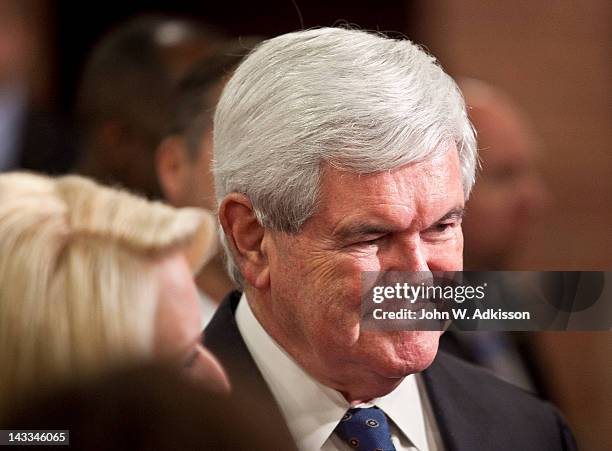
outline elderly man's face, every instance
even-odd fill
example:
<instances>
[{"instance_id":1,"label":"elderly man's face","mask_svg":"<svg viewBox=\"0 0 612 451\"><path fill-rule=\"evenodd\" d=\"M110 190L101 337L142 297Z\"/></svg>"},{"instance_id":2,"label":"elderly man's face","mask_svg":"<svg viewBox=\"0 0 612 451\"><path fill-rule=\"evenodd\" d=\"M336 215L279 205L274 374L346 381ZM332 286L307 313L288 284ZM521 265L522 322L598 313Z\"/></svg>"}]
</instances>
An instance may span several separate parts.
<instances>
[{"instance_id":1,"label":"elderly man's face","mask_svg":"<svg viewBox=\"0 0 612 451\"><path fill-rule=\"evenodd\" d=\"M445 155L425 162L407 165L391 171L359 176L326 167L322 181L321 202L317 213L307 221L302 231L295 235L273 233L268 254L270 275L270 312L279 327L275 337L296 360L319 380L341 391L351 387L364 387L348 394L351 399L383 395L404 376L424 369L430 364L437 351L439 332L373 332L360 330L360 279L362 271L400 271L461 270L463 241L461 227L464 199L460 168L457 152L453 144Z\"/></svg>"}]
</instances>

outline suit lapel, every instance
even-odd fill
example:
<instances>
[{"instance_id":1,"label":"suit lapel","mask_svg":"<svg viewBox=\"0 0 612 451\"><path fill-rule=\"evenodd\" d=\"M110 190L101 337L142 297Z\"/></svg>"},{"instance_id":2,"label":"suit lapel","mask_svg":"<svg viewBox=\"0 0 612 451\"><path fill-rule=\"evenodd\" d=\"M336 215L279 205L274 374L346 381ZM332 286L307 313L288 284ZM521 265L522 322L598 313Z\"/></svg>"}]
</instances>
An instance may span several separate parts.
<instances>
[{"instance_id":1,"label":"suit lapel","mask_svg":"<svg viewBox=\"0 0 612 451\"><path fill-rule=\"evenodd\" d=\"M470 433L473 429L473 425L470 420L475 420L469 415L465 415L456 407L463 406L466 401L469 405L469 400L463 399L457 392L457 384L453 375L449 374L443 363L444 354L439 353L433 364L426 370L422 374L438 428L442 437L446 451L473 451L482 449Z\"/></svg>"},{"instance_id":2,"label":"suit lapel","mask_svg":"<svg viewBox=\"0 0 612 451\"><path fill-rule=\"evenodd\" d=\"M281 412L271 392L250 353L239 331L235 318L235 312L241 297L241 293L234 291L227 296L217 310L204 332L204 345L215 354L226 370L232 385L232 397L238 402L257 412L258 417L267 423L276 424L278 434L289 443L294 443Z\"/></svg>"}]
</instances>

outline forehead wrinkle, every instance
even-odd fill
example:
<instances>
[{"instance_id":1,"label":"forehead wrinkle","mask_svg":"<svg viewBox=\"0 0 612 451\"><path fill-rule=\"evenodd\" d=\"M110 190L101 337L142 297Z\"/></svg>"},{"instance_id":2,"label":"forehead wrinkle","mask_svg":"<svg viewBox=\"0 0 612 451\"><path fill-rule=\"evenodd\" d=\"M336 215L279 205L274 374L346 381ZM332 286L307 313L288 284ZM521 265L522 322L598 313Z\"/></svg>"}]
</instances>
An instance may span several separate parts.
<instances>
[{"instance_id":1,"label":"forehead wrinkle","mask_svg":"<svg viewBox=\"0 0 612 451\"><path fill-rule=\"evenodd\" d=\"M337 179L330 175L323 183L322 198L326 201L333 201L335 197L339 197L348 196L349 198L358 198L360 203L372 201L377 205L381 205L396 206L404 208L409 208L409 198L412 199L412 193L413 189L411 185L406 189L402 189L403 179L399 174L395 174L391 171L384 171L386 172L371 174L352 174L342 173ZM332 188L333 193L330 193L330 188ZM351 181L357 182L351 185ZM338 181L342 181L339 183L334 183Z\"/></svg>"},{"instance_id":2,"label":"forehead wrinkle","mask_svg":"<svg viewBox=\"0 0 612 451\"><path fill-rule=\"evenodd\" d=\"M413 194L407 192L402 195L396 184L392 184L383 189L379 192L356 193L359 203L344 203L340 205L331 204L334 214L332 226L332 233L336 234L340 229L353 223L353 227L360 225L371 225L383 228L404 229L410 227L417 212L413 198ZM393 187L392 193L387 191L389 186ZM380 186L380 179L376 184Z\"/></svg>"},{"instance_id":3,"label":"forehead wrinkle","mask_svg":"<svg viewBox=\"0 0 612 451\"><path fill-rule=\"evenodd\" d=\"M340 238L345 238L354 234L365 233L370 229L382 232L391 232L404 229L410 227L411 221L406 221L402 219L407 217L411 218L414 217L414 211L406 206L399 204L386 204L377 204L375 208L369 211L363 210L356 214L347 216L343 216L333 228L332 234ZM397 207L403 210L407 210L407 214L396 214L387 210L379 208L383 205L386 207Z\"/></svg>"},{"instance_id":4,"label":"forehead wrinkle","mask_svg":"<svg viewBox=\"0 0 612 451\"><path fill-rule=\"evenodd\" d=\"M436 220L453 208L463 207L463 190L457 156L455 164L450 161L447 153L424 162L412 163L394 169L371 174L356 174L331 168L325 168L322 183L322 194L320 208L318 212L327 222L330 231L335 232L347 222L346 218L355 217L356 222L363 219L373 222L372 218L385 218L384 222L395 222L400 215L401 228L408 228L413 225L422 226L426 223ZM436 208L432 208L433 204L439 204ZM354 214L356 208L358 213Z\"/></svg>"}]
</instances>

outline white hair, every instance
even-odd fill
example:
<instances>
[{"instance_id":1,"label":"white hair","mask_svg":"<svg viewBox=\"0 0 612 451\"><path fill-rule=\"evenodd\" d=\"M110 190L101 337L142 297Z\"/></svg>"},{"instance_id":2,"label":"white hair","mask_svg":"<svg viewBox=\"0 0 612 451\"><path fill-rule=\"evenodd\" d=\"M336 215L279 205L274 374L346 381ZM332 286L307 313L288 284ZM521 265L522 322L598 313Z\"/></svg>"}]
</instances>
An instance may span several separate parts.
<instances>
[{"instance_id":1,"label":"white hair","mask_svg":"<svg viewBox=\"0 0 612 451\"><path fill-rule=\"evenodd\" d=\"M0 175L0 356L0 418L8 412L13 401L31 393L43 383L53 385L69 378L88 376L124 363L153 356L154 332L159 288L153 264L165 256L181 251L195 272L212 254L214 221L209 213L195 208L175 209L160 203L149 202L125 192L105 187L78 176L50 177L26 173L6 173Z\"/></svg>"},{"instance_id":2,"label":"white hair","mask_svg":"<svg viewBox=\"0 0 612 451\"><path fill-rule=\"evenodd\" d=\"M368 32L337 28L320 28L286 34L263 42L240 65L226 86L218 104L214 120L214 172L217 200L219 204L228 193L237 192L248 195L260 224L279 231L295 234L316 211L323 162L337 169L362 174L390 170L406 164L427 160L446 151L449 143L455 143L458 149L466 199L474 182L476 161L475 135L466 113L464 101L454 81L444 72L435 59L409 40L399 40ZM243 280L226 247L230 273L239 285Z\"/></svg>"}]
</instances>

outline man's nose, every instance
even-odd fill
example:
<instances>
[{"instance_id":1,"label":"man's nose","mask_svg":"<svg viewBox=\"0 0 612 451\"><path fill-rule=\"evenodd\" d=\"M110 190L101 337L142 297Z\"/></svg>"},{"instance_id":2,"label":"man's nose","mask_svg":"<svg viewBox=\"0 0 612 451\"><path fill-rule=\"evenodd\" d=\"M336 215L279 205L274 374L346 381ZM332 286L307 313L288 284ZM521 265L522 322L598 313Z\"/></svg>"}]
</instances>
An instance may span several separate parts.
<instances>
[{"instance_id":1,"label":"man's nose","mask_svg":"<svg viewBox=\"0 0 612 451\"><path fill-rule=\"evenodd\" d=\"M425 247L418 236L414 236L406 238L399 238L392 251L390 257L391 266L390 271L399 271L410 272L429 271L428 260Z\"/></svg>"}]
</instances>

